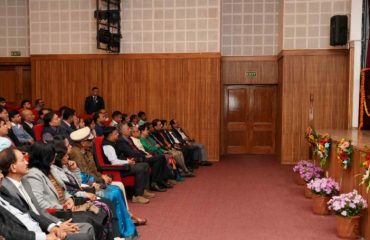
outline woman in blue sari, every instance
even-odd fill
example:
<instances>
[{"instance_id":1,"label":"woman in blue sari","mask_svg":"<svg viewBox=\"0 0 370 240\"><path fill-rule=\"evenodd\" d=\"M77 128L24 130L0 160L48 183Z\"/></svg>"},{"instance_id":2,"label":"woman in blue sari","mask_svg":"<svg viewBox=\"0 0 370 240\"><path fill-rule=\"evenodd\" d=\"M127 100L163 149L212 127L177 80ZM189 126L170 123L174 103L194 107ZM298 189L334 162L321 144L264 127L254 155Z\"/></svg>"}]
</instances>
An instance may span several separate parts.
<instances>
[{"instance_id":1,"label":"woman in blue sari","mask_svg":"<svg viewBox=\"0 0 370 240\"><path fill-rule=\"evenodd\" d=\"M120 232L122 236L126 238L133 235L137 235L135 226L132 220L130 215L127 210L126 203L124 200L124 197L121 190L118 186L112 185L103 185L97 184L93 176L83 172L80 172L82 183L91 186L95 187L97 196L110 200L115 206L116 214L118 219L119 227Z\"/></svg>"}]
</instances>

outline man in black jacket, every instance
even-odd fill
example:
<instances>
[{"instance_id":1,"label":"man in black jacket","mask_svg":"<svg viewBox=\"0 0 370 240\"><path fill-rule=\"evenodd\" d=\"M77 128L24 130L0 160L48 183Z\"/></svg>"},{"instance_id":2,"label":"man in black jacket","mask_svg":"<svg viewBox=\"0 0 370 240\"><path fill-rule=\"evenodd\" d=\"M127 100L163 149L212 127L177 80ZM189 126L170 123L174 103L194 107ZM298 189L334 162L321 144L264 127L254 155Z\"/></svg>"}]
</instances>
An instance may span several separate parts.
<instances>
[{"instance_id":1,"label":"man in black jacket","mask_svg":"<svg viewBox=\"0 0 370 240\"><path fill-rule=\"evenodd\" d=\"M27 109L28 110L23 110L21 114L22 116L22 125L25 131L34 139L36 139L35 136L33 128L34 125L32 120L33 118L32 114L33 115L32 111Z\"/></svg>"},{"instance_id":2,"label":"man in black jacket","mask_svg":"<svg viewBox=\"0 0 370 240\"><path fill-rule=\"evenodd\" d=\"M91 96L86 97L85 102L85 111L87 114L91 114L105 108L105 104L103 98L100 96L98 96L98 89L97 87L93 87Z\"/></svg>"},{"instance_id":3,"label":"man in black jacket","mask_svg":"<svg viewBox=\"0 0 370 240\"><path fill-rule=\"evenodd\" d=\"M74 131L76 130L76 126L74 124L77 118L75 110L70 108L66 108L63 112L62 119L61 123L59 127L59 134L65 137L69 140L70 143L74 143L73 142L70 137L70 134Z\"/></svg>"}]
</instances>

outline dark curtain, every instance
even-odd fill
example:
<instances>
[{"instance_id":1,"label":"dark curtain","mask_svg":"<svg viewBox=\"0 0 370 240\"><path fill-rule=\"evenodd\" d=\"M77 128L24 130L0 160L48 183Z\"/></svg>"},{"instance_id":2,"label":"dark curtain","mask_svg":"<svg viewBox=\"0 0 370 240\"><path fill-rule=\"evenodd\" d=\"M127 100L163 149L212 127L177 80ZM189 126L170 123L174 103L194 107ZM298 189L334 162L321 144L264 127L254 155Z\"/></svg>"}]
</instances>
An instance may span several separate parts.
<instances>
[{"instance_id":1,"label":"dark curtain","mask_svg":"<svg viewBox=\"0 0 370 240\"><path fill-rule=\"evenodd\" d=\"M362 58L361 67L364 68L370 68L370 57L369 38L369 25L370 7L369 9L370 0L363 0L363 9L362 28Z\"/></svg>"},{"instance_id":2,"label":"dark curtain","mask_svg":"<svg viewBox=\"0 0 370 240\"><path fill-rule=\"evenodd\" d=\"M363 0L363 4L362 27L362 46L361 63L361 67L362 69L366 68L370 68L370 59L369 36L369 25L370 7L369 9L370 4L370 0ZM365 82L364 86L365 90L365 102L366 100L368 110L370 111L370 71L366 71L368 72L365 72ZM370 130L370 118L366 113L365 108L364 106L362 119L363 125L362 129L365 130ZM362 99L359 100L362 101Z\"/></svg>"}]
</instances>

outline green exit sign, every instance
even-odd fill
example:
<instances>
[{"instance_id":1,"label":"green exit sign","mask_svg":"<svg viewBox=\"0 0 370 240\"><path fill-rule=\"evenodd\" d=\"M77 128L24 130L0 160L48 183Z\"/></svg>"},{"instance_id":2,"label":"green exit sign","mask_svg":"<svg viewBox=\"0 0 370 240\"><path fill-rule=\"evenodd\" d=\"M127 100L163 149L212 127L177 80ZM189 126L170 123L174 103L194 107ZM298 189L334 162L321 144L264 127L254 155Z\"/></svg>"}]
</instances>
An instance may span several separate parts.
<instances>
[{"instance_id":1,"label":"green exit sign","mask_svg":"<svg viewBox=\"0 0 370 240\"><path fill-rule=\"evenodd\" d=\"M11 53L11 56L21 56L21 51L11 51L10 55Z\"/></svg>"},{"instance_id":2,"label":"green exit sign","mask_svg":"<svg viewBox=\"0 0 370 240\"><path fill-rule=\"evenodd\" d=\"M248 71L246 72L245 73L245 77L256 77L257 76L257 72L253 71Z\"/></svg>"}]
</instances>

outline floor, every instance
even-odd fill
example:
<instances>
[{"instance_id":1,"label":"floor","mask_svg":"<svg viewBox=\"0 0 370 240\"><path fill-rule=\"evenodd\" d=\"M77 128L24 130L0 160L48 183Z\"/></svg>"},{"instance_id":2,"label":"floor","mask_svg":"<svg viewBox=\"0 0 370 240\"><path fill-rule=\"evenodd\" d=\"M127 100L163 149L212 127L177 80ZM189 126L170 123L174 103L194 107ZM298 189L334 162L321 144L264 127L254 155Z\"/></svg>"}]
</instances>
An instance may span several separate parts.
<instances>
[{"instance_id":1,"label":"floor","mask_svg":"<svg viewBox=\"0 0 370 240\"><path fill-rule=\"evenodd\" d=\"M208 240L226 240L231 239L250 240L266 240L294 239L306 240L323 239L327 240L338 239L335 234L335 216L318 216L313 214L311 210L311 200L304 198L303 193L303 188L295 184L293 180L292 167L280 165L273 155L235 155L225 157L219 162L210 167L202 167L196 171L197 177L186 180L164 193L159 193L148 205L130 204L131 211L136 215L148 218L148 224L138 228L142 240L193 240L197 239Z\"/></svg>"}]
</instances>

